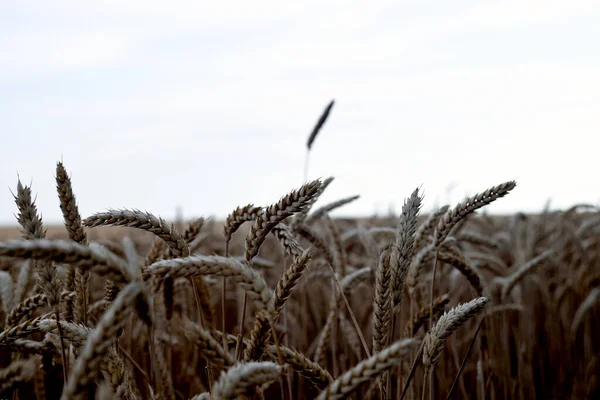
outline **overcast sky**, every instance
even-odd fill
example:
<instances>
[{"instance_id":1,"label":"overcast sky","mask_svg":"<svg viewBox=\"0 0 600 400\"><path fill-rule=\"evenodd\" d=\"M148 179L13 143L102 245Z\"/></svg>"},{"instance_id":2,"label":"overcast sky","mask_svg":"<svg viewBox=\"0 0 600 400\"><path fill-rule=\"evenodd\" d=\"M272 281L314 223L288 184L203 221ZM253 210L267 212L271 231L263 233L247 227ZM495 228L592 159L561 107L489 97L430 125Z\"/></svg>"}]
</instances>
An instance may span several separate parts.
<instances>
[{"instance_id":1,"label":"overcast sky","mask_svg":"<svg viewBox=\"0 0 600 400\"><path fill-rule=\"evenodd\" d=\"M554 207L564 208L579 202L599 203L598 156L600 125L600 2L596 1L316 1L290 2L268 1L115 1L97 3L76 1L30 2L2 1L0 10L0 223L13 223L16 210L10 190L15 190L18 174L24 183L32 183L45 222L62 221L54 181L56 162L62 158L71 176L82 216L117 207L141 208L171 219L179 205L186 216L226 216L234 207L251 202L265 206L302 184L306 138L326 104L334 97L337 102L311 153L309 178L336 176L322 202L360 193L362 197L336 215L385 214L390 205L399 211L404 199L417 186L425 193L425 211L443 202L455 203L494 184L513 179L519 184L512 194L491 206L488 212L540 211L549 197Z\"/></svg>"}]
</instances>

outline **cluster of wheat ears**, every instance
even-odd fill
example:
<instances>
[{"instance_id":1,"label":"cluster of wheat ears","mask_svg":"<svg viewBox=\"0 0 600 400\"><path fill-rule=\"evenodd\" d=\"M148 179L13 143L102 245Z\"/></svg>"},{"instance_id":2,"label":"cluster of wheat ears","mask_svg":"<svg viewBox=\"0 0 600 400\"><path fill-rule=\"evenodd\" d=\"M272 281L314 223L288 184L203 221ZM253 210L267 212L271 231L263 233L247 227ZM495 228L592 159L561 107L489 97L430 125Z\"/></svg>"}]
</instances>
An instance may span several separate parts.
<instances>
[{"instance_id":1,"label":"cluster of wheat ears","mask_svg":"<svg viewBox=\"0 0 600 400\"><path fill-rule=\"evenodd\" d=\"M370 220L332 219L330 212L356 199L357 195L315 208L314 204L333 179L311 180L269 206L246 205L235 209L218 232L202 218L186 223L170 224L156 215L131 209L111 210L81 219L68 175L61 161L56 170L57 187L68 238L48 238L30 188L19 181L14 195L22 239L0 242L0 363L0 398L107 398L223 399L244 398L318 399L491 398L585 398L599 395L597 381L600 347L597 340L600 290L600 213L593 207L579 205L567 211L505 217L474 215L475 211L508 194L517 184L512 181L500 183L452 207L444 206L427 216L420 216L423 197L417 188L405 199L400 215ZM123 226L128 234L105 241L92 241L94 227ZM331 110L331 102L308 139L309 149Z\"/></svg>"}]
</instances>

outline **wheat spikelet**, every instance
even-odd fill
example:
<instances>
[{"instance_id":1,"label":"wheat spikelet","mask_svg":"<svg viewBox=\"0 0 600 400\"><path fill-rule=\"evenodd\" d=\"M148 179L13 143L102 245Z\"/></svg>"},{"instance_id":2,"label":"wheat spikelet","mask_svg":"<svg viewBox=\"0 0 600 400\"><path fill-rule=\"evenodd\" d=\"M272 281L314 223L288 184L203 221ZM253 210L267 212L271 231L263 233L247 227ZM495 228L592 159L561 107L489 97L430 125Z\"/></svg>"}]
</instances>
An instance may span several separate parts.
<instances>
[{"instance_id":1,"label":"wheat spikelet","mask_svg":"<svg viewBox=\"0 0 600 400\"><path fill-rule=\"evenodd\" d=\"M199 217L190 223L188 227L184 232L183 237L184 241L189 245L197 238L200 233L205 222L205 217Z\"/></svg>"},{"instance_id":2,"label":"wheat spikelet","mask_svg":"<svg viewBox=\"0 0 600 400\"><path fill-rule=\"evenodd\" d=\"M47 318L54 313L48 313L38 317L30 319L21 323L20 324L8 327L4 331L0 332L0 344L4 345L10 343L15 340L20 338L20 337L28 335L39 330L38 324L40 320Z\"/></svg>"},{"instance_id":3,"label":"wheat spikelet","mask_svg":"<svg viewBox=\"0 0 600 400\"><path fill-rule=\"evenodd\" d=\"M15 200L19 210L18 221L21 226L22 237L27 240L45 239L46 232L43 226L41 217L38 213L37 208L31 194L31 189L27 186L23 186L19 179L17 187L17 193ZM45 260L46 262L33 264L38 276L37 285L45 292L48 303L52 307L58 304L61 290L59 281L56 276L56 267L50 262L53 260Z\"/></svg>"},{"instance_id":4,"label":"wheat spikelet","mask_svg":"<svg viewBox=\"0 0 600 400\"><path fill-rule=\"evenodd\" d=\"M362 383L373 380L396 364L405 357L409 355L416 342L414 339L403 339L392 344L369 358L362 361L336 379L322 392L318 395L317 400L334 400L347 398Z\"/></svg>"},{"instance_id":5,"label":"wheat spikelet","mask_svg":"<svg viewBox=\"0 0 600 400\"><path fill-rule=\"evenodd\" d=\"M72 188L71 180L62 162L58 162L56 169L56 177L57 189L59 197L61 210L63 214L65 225L70 239L78 243L83 244L87 244L87 238L82 224L80 215L74 194Z\"/></svg>"},{"instance_id":6,"label":"wheat spikelet","mask_svg":"<svg viewBox=\"0 0 600 400\"><path fill-rule=\"evenodd\" d=\"M276 287L271 300L270 307L273 310L270 317L263 313L257 314L254 327L250 333L250 340L246 349L245 360L253 360L257 359L261 356L263 348L270 338L270 321L276 323L285 303L310 262L310 255L308 251L304 251L284 272Z\"/></svg>"},{"instance_id":7,"label":"wheat spikelet","mask_svg":"<svg viewBox=\"0 0 600 400\"><path fill-rule=\"evenodd\" d=\"M485 297L479 297L467 303L460 304L442 315L436 323L426 335L424 339L423 358L423 363L429 375L441 356L443 350L445 345L445 341L453 332L470 319L484 307L490 300Z\"/></svg>"},{"instance_id":8,"label":"wheat spikelet","mask_svg":"<svg viewBox=\"0 0 600 400\"><path fill-rule=\"evenodd\" d=\"M233 366L226 371L222 372L218 380L213 387L213 400L224 400L235 399L251 390L254 386L268 384L278 379L280 374L281 368L272 362L250 362L246 363L240 363Z\"/></svg>"},{"instance_id":9,"label":"wheat spikelet","mask_svg":"<svg viewBox=\"0 0 600 400\"><path fill-rule=\"evenodd\" d=\"M299 225L305 223L307 217L309 212L321 195L334 179L334 177L328 177L323 181L321 186L318 190L316 194L309 200L308 204L305 209L297 213L293 218L292 227L294 230Z\"/></svg>"},{"instance_id":10,"label":"wheat spikelet","mask_svg":"<svg viewBox=\"0 0 600 400\"><path fill-rule=\"evenodd\" d=\"M373 334L373 353L381 351L387 345L388 329L388 325L391 317L392 299L390 290L391 286L391 279L390 258L392 251L388 249L381 254L377 269L376 276L375 295L374 299L372 328Z\"/></svg>"},{"instance_id":11,"label":"wheat spikelet","mask_svg":"<svg viewBox=\"0 0 600 400\"><path fill-rule=\"evenodd\" d=\"M27 298L15 306L6 318L6 325L11 326L17 324L23 317L31 317L31 314L37 309L46 305L48 301L45 294L39 293ZM69 292L63 291L61 294L61 298L65 301L71 301L76 297L75 292Z\"/></svg>"},{"instance_id":12,"label":"wheat spikelet","mask_svg":"<svg viewBox=\"0 0 600 400\"><path fill-rule=\"evenodd\" d=\"M254 204L249 204L241 207L237 207L232 213L230 213L227 217L223 228L226 241L230 241L232 236L239 228L242 224L248 221L252 221L256 219L257 215L261 212L262 208L252 205Z\"/></svg>"},{"instance_id":13,"label":"wheat spikelet","mask_svg":"<svg viewBox=\"0 0 600 400\"><path fill-rule=\"evenodd\" d=\"M165 251L167 247L166 243L162 239L158 237L153 241L151 248L148 251L145 257L144 265L146 266L151 264L162 259L163 259Z\"/></svg>"},{"instance_id":14,"label":"wheat spikelet","mask_svg":"<svg viewBox=\"0 0 600 400\"><path fill-rule=\"evenodd\" d=\"M45 238L46 232L43 226L41 217L38 213L34 200L32 198L31 189L27 186L23 186L19 179L17 186L17 194L13 196L19 212L17 216L17 221L21 227L20 229L23 239L28 240Z\"/></svg>"},{"instance_id":15,"label":"wheat spikelet","mask_svg":"<svg viewBox=\"0 0 600 400\"><path fill-rule=\"evenodd\" d=\"M281 199L276 203L268 207L262 212L258 214L246 238L246 249L245 256L247 261L251 261L258 253L268 234L275 226L294 214L306 209L310 201L317 193L322 184L321 180L315 180L307 183L297 190L292 191Z\"/></svg>"},{"instance_id":16,"label":"wheat spikelet","mask_svg":"<svg viewBox=\"0 0 600 400\"><path fill-rule=\"evenodd\" d=\"M461 203L457 204L453 209L444 214L437 224L434 234L434 239L433 243L436 248L443 242L455 225L467 216L482 207L489 204L499 198L503 197L516 187L516 181L509 181L490 188L481 193L475 195L466 199Z\"/></svg>"},{"instance_id":17,"label":"wheat spikelet","mask_svg":"<svg viewBox=\"0 0 600 400\"><path fill-rule=\"evenodd\" d=\"M291 294L294 288L298 283L309 264L311 259L311 255L309 250L304 250L284 272L275 289L272 300L275 320L277 320L282 310L285 303Z\"/></svg>"},{"instance_id":18,"label":"wheat spikelet","mask_svg":"<svg viewBox=\"0 0 600 400\"><path fill-rule=\"evenodd\" d=\"M106 382L116 398L128 400L134 400L138 397L132 383L130 375L125 366L123 358L119 356L115 347L110 347L106 363L100 365L100 367Z\"/></svg>"},{"instance_id":19,"label":"wheat spikelet","mask_svg":"<svg viewBox=\"0 0 600 400\"><path fill-rule=\"evenodd\" d=\"M46 233L42 225L42 218L38 215L35 203L31 197L31 191L29 187L23 187L19 179L17 190L16 203L19 209L19 213L18 220L22 227L23 238L29 241L36 240L44 240ZM32 264L37 273L37 286L45 293L47 302L50 307L54 312L57 323L60 318L60 294L62 290L61 283L57 276L57 270L52 260L44 260L44 262L37 262ZM62 336L60 343L64 377L68 374L68 369L66 361L66 354Z\"/></svg>"},{"instance_id":20,"label":"wheat spikelet","mask_svg":"<svg viewBox=\"0 0 600 400\"><path fill-rule=\"evenodd\" d=\"M398 225L395 244L392 248L390 257L391 285L392 306L396 311L400 305L403 295L406 276L413 256L417 219L421 206L422 199L418 192L418 187L405 202L403 206L402 211Z\"/></svg>"},{"instance_id":21,"label":"wheat spikelet","mask_svg":"<svg viewBox=\"0 0 600 400\"><path fill-rule=\"evenodd\" d=\"M62 162L58 162L56 169L56 182L58 195L65 226L70 239L78 243L83 245L87 244L87 238L82 223L76 200L72 188L71 180ZM87 309L87 282L89 278L89 271L83 273L80 271L76 274L75 268L69 264L67 267L66 287L68 291L77 290L79 294L78 296L77 313L81 316L83 309Z\"/></svg>"},{"instance_id":22,"label":"wheat spikelet","mask_svg":"<svg viewBox=\"0 0 600 400\"><path fill-rule=\"evenodd\" d=\"M296 258L301 256L304 250L300 245L296 239L290 227L282 223L280 223L273 228L272 232L286 251L287 254L295 259ZM256 261L256 256L253 260Z\"/></svg>"},{"instance_id":23,"label":"wheat spikelet","mask_svg":"<svg viewBox=\"0 0 600 400\"><path fill-rule=\"evenodd\" d=\"M188 320L185 324L184 333L187 338L196 345L202 355L212 363L216 365L228 367L235 364L235 359L230 354L226 352L218 341L213 337L209 331L201 328L196 324Z\"/></svg>"},{"instance_id":24,"label":"wheat spikelet","mask_svg":"<svg viewBox=\"0 0 600 400\"><path fill-rule=\"evenodd\" d=\"M330 374L318 364L310 360L303 354L293 349L282 346L268 345L264 353L276 363L279 359L280 354L283 362L291 367L292 369L305 378L318 389L322 389L328 385L333 380Z\"/></svg>"},{"instance_id":25,"label":"wheat spikelet","mask_svg":"<svg viewBox=\"0 0 600 400\"><path fill-rule=\"evenodd\" d=\"M250 337L245 350L244 359L246 361L259 360L263 352L265 345L269 343L270 335L271 321L275 322L272 317L266 311L262 310L256 314L253 328L250 332Z\"/></svg>"},{"instance_id":26,"label":"wheat spikelet","mask_svg":"<svg viewBox=\"0 0 600 400\"><path fill-rule=\"evenodd\" d=\"M322 113L308 138L307 143L307 149L310 151L315 140L318 134L322 128L326 121L335 103L335 100L331 100Z\"/></svg>"}]
</instances>

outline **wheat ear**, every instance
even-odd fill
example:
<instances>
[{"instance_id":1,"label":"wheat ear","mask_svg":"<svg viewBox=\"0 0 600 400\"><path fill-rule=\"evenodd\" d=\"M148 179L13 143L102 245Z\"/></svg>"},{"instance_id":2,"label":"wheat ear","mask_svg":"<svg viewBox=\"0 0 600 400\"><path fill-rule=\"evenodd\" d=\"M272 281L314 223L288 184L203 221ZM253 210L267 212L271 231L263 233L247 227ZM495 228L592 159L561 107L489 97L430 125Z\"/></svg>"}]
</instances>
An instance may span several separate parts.
<instances>
[{"instance_id":1,"label":"wheat ear","mask_svg":"<svg viewBox=\"0 0 600 400\"><path fill-rule=\"evenodd\" d=\"M445 345L445 341L453 332L479 312L490 300L485 297L479 297L467 303L460 304L442 315L437 322L425 336L424 340L423 361L427 374L430 374L441 356L443 350Z\"/></svg>"},{"instance_id":2,"label":"wheat ear","mask_svg":"<svg viewBox=\"0 0 600 400\"><path fill-rule=\"evenodd\" d=\"M252 205L254 204L249 204L244 206L238 207L227 216L223 229L226 240L228 242L230 241L232 236L239 228L242 224L248 221L252 221L256 218L258 214L263 208Z\"/></svg>"},{"instance_id":3,"label":"wheat ear","mask_svg":"<svg viewBox=\"0 0 600 400\"><path fill-rule=\"evenodd\" d=\"M276 287L270 302L270 307L272 310L271 320L274 324L277 321L286 301L307 267L310 261L310 254L308 250L302 253L284 272ZM255 324L250 334L250 341L245 354L245 360L254 360L259 359L265 346L268 342L270 338L270 325L268 316L264 314L259 313L255 320Z\"/></svg>"},{"instance_id":4,"label":"wheat ear","mask_svg":"<svg viewBox=\"0 0 600 400\"><path fill-rule=\"evenodd\" d=\"M266 355L274 361L278 361L280 355L281 355L283 362L291 367L295 371L306 379L318 389L323 389L333 380L329 372L316 363L307 358L305 355L293 349L283 346L268 345L265 351Z\"/></svg>"},{"instance_id":5,"label":"wheat ear","mask_svg":"<svg viewBox=\"0 0 600 400\"><path fill-rule=\"evenodd\" d=\"M334 179L334 177L328 177L323 181L321 186L313 198L309 202L305 209L296 214L293 218L292 224L291 224L295 231L295 227L305 222L309 212L314 204L315 204L321 195ZM307 179L305 176L305 182Z\"/></svg>"},{"instance_id":6,"label":"wheat ear","mask_svg":"<svg viewBox=\"0 0 600 400\"><path fill-rule=\"evenodd\" d=\"M229 353L225 351L221 345L211 334L208 330L203 329L191 321L186 321L183 331L187 339L194 343L204 357L212 363L218 366L228 367L235 364L235 360Z\"/></svg>"},{"instance_id":7,"label":"wheat ear","mask_svg":"<svg viewBox=\"0 0 600 400\"><path fill-rule=\"evenodd\" d=\"M284 223L280 223L274 227L272 231L273 235L277 238L279 242L283 247L288 255L294 258L300 257L304 251L294 236L292 229Z\"/></svg>"},{"instance_id":8,"label":"wheat ear","mask_svg":"<svg viewBox=\"0 0 600 400\"><path fill-rule=\"evenodd\" d=\"M258 253L267 236L272 229L287 218L298 212L305 210L310 203L310 201L317 193L322 184L321 180L315 180L307 183L297 190L292 191L277 202L258 214L246 238L246 246L245 257L247 261L251 261Z\"/></svg>"},{"instance_id":9,"label":"wheat ear","mask_svg":"<svg viewBox=\"0 0 600 400\"><path fill-rule=\"evenodd\" d=\"M87 244L87 237L81 219L75 196L73 192L71 180L62 162L58 162L56 169L56 181L59 200L65 226L70 239L83 245ZM87 291L87 282L89 278L89 271L84 274L75 272L73 267L69 265L68 274L66 280L67 286L67 290L77 290L80 304L77 306L82 307L78 312L81 317L81 310L86 309Z\"/></svg>"},{"instance_id":10,"label":"wheat ear","mask_svg":"<svg viewBox=\"0 0 600 400\"><path fill-rule=\"evenodd\" d=\"M372 328L373 334L373 352L376 353L380 351L387 345L389 329L389 323L391 315L391 303L392 299L390 290L391 286L391 277L390 260L391 250L388 249L381 254L378 265L376 275L375 295L374 299Z\"/></svg>"},{"instance_id":11,"label":"wheat ear","mask_svg":"<svg viewBox=\"0 0 600 400\"><path fill-rule=\"evenodd\" d=\"M41 240L45 239L46 233L42 225L42 219L38 212L34 201L31 196L31 190L28 186L23 186L19 179L17 187L17 195L15 198L19 211L18 220L22 227L23 238L29 240ZM47 302L49 306L54 312L57 323L60 321L60 304L62 288L61 283L58 278L56 267L51 260L43 260L45 261L33 264L38 276L37 281L37 285L45 293ZM60 344L63 370L65 385L68 374L68 367L64 342L61 335Z\"/></svg>"},{"instance_id":12,"label":"wheat ear","mask_svg":"<svg viewBox=\"0 0 600 400\"><path fill-rule=\"evenodd\" d=\"M413 257L417 219L421 206L422 200L417 187L405 202L402 208L402 211L398 225L395 244L392 248L392 252L390 256L391 283L392 308L397 311L402 300L406 277L411 261Z\"/></svg>"},{"instance_id":13,"label":"wheat ear","mask_svg":"<svg viewBox=\"0 0 600 400\"><path fill-rule=\"evenodd\" d=\"M503 197L516 187L516 181L510 181L491 187L483 192L467 198L462 202L458 204L451 210L445 213L443 217L439 220L434 233L434 246L438 247L448 235L454 226L464 218L478 209L487 205L499 198Z\"/></svg>"},{"instance_id":14,"label":"wheat ear","mask_svg":"<svg viewBox=\"0 0 600 400\"><path fill-rule=\"evenodd\" d=\"M213 387L213 400L224 400L235 399L245 394L255 386L268 384L278 379L282 369L277 365L271 362L249 362L247 363L239 363L221 373L220 377Z\"/></svg>"},{"instance_id":15,"label":"wheat ear","mask_svg":"<svg viewBox=\"0 0 600 400\"><path fill-rule=\"evenodd\" d=\"M409 355L417 340L411 339L403 339L392 344L369 358L362 361L336 379L322 392L318 395L317 400L335 400L347 398L357 389L359 385L365 382L373 380L388 370L394 365L404 358Z\"/></svg>"}]
</instances>

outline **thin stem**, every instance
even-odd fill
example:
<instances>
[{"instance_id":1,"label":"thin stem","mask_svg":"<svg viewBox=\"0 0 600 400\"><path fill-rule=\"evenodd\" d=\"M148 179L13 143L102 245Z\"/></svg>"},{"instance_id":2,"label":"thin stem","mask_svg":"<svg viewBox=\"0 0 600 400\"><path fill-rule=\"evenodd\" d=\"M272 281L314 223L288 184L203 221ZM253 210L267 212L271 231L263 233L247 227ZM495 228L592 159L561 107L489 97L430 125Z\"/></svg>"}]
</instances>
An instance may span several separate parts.
<instances>
[{"instance_id":1,"label":"thin stem","mask_svg":"<svg viewBox=\"0 0 600 400\"><path fill-rule=\"evenodd\" d=\"M58 306L56 306L55 309L55 315L57 326L58 332L60 337L61 351L62 362L63 366L64 382L65 387L67 386L68 378L68 366L66 362L66 355L63 336L61 324L60 326L60 319L59 315Z\"/></svg>"},{"instance_id":2,"label":"thin stem","mask_svg":"<svg viewBox=\"0 0 600 400\"><path fill-rule=\"evenodd\" d=\"M280 346L280 342L276 332L273 320L269 314L268 316L268 320L275 345L277 350L278 358L280 365L284 366L285 365L283 357ZM286 378L287 384L288 392L290 400L293 399L293 394L290 380ZM282 374L281 379L283 379L287 375Z\"/></svg>"},{"instance_id":3,"label":"thin stem","mask_svg":"<svg viewBox=\"0 0 600 400\"><path fill-rule=\"evenodd\" d=\"M226 300L226 287L227 289L226 281L226 277L222 277L222 300L221 298L222 303L221 311L222 325L222 330L224 334L223 337L223 347L226 353L228 351L228 344L226 332L226 304L225 306ZM225 247L225 257L229 257L229 241L227 239Z\"/></svg>"},{"instance_id":4,"label":"thin stem","mask_svg":"<svg viewBox=\"0 0 600 400\"><path fill-rule=\"evenodd\" d=\"M407 393L410 385L410 383L415 373L419 358L421 357L424 346L424 341L422 341L419 349L414 359L413 364L410 371L405 384L401 395L400 400L403 400Z\"/></svg>"},{"instance_id":5,"label":"thin stem","mask_svg":"<svg viewBox=\"0 0 600 400\"><path fill-rule=\"evenodd\" d=\"M340 285L334 270L330 263L328 264L331 270L338 289L345 303L358 335L361 341L366 354L370 359L371 354L363 334L358 323L349 303Z\"/></svg>"},{"instance_id":6,"label":"thin stem","mask_svg":"<svg viewBox=\"0 0 600 400\"><path fill-rule=\"evenodd\" d=\"M434 260L433 265L433 272L430 291L430 308L429 327L429 331L433 325L434 309L434 294L435 282L439 252L439 248L436 247ZM432 369L429 375L430 389L430 399L433 400L434 396L434 383L433 381L434 377L435 369Z\"/></svg>"},{"instance_id":7,"label":"thin stem","mask_svg":"<svg viewBox=\"0 0 600 400\"><path fill-rule=\"evenodd\" d=\"M390 334L388 338L388 341L386 345L389 346L394 340L396 328L396 315L393 311L392 313L391 324ZM387 393L391 393L392 388L391 379L394 369L392 367L388 373L386 373L387 377L387 384L386 382L387 389Z\"/></svg>"},{"instance_id":8,"label":"thin stem","mask_svg":"<svg viewBox=\"0 0 600 400\"><path fill-rule=\"evenodd\" d=\"M147 373L142 369L142 368L125 349L117 343L118 347L118 351L122 354L130 361L132 365L141 375L147 382L149 384L151 383Z\"/></svg>"},{"instance_id":9,"label":"thin stem","mask_svg":"<svg viewBox=\"0 0 600 400\"><path fill-rule=\"evenodd\" d=\"M239 359L241 355L241 350L243 339L245 332L244 326L245 324L247 297L247 292L244 292L244 297L242 309L242 314L240 322L240 331L236 345L236 349L235 353L236 355L236 359Z\"/></svg>"},{"instance_id":10,"label":"thin stem","mask_svg":"<svg viewBox=\"0 0 600 400\"><path fill-rule=\"evenodd\" d=\"M338 376L338 370L337 353L336 349L337 345L336 339L337 333L337 324L338 318L334 318L332 323L331 346L332 353L333 369L333 376ZM337 296L335 285L332 281L332 293L334 293L334 296ZM339 303L335 302L336 316L338 311L338 304Z\"/></svg>"},{"instance_id":11,"label":"thin stem","mask_svg":"<svg viewBox=\"0 0 600 400\"><path fill-rule=\"evenodd\" d=\"M436 247L436 250L433 263L433 271L431 284L430 289L430 314L429 319L428 328L430 331L433 324L434 306L434 293L436 273L437 270L438 256L439 251Z\"/></svg>"},{"instance_id":12,"label":"thin stem","mask_svg":"<svg viewBox=\"0 0 600 400\"><path fill-rule=\"evenodd\" d=\"M457 383L458 382L467 360L474 343L478 335L483 324L485 318L482 318L479 324L473 337L470 342L467 350L464 356L462 361L457 375L452 385L449 390L446 400L449 400L454 389Z\"/></svg>"}]
</instances>

